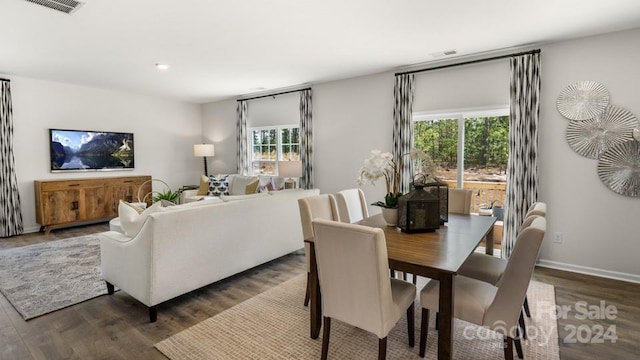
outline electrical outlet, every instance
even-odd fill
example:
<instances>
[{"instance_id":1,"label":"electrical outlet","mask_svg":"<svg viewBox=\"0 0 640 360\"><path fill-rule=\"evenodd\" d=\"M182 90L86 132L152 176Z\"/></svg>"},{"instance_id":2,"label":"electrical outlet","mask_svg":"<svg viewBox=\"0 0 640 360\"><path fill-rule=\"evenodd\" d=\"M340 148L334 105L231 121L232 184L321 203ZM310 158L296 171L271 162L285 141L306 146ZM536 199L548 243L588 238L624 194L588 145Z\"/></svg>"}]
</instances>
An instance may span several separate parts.
<instances>
[{"instance_id":1,"label":"electrical outlet","mask_svg":"<svg viewBox=\"0 0 640 360\"><path fill-rule=\"evenodd\" d=\"M555 232L554 234L553 241L554 243L558 243L559 244L563 243L563 234L560 232Z\"/></svg>"}]
</instances>

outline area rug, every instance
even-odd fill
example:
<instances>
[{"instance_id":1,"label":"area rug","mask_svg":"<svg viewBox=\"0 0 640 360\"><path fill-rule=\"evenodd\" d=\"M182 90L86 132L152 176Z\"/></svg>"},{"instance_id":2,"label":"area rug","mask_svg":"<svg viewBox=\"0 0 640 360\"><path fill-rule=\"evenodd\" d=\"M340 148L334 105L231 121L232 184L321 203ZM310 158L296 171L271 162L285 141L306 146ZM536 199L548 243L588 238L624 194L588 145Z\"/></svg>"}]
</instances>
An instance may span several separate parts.
<instances>
[{"instance_id":1,"label":"area rug","mask_svg":"<svg viewBox=\"0 0 640 360\"><path fill-rule=\"evenodd\" d=\"M4 250L0 251L0 290L7 299L22 316L26 320L70 306L107 293L106 283L100 279L99 238L96 234L67 239L48 242Z\"/></svg>"},{"instance_id":2,"label":"area rug","mask_svg":"<svg viewBox=\"0 0 640 360\"><path fill-rule=\"evenodd\" d=\"M315 340L309 338L309 308L302 306L305 287L306 275L301 275L170 337L154 346L171 360L219 359L320 359L322 336ZM529 339L523 342L525 359L559 359L558 337L556 321L549 311L555 305L554 286L532 281L528 294L533 317L527 320L527 328L530 334ZM503 341L500 335L456 319L454 341L454 359L504 359ZM377 336L335 320L332 322L329 359L377 359ZM420 303L416 300L416 347L408 347L406 329L406 317L402 318L388 336L387 359L422 359L418 356ZM437 331L433 329L434 317L432 315L427 346L426 359L437 359Z\"/></svg>"}]
</instances>

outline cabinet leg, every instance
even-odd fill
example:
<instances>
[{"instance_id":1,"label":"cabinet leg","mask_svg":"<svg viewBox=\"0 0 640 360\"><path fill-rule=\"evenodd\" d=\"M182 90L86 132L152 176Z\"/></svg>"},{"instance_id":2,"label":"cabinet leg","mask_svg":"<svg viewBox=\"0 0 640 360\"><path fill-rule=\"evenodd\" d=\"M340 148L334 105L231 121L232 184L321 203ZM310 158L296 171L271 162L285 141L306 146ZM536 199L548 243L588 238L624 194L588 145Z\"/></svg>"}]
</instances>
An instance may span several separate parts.
<instances>
[{"instance_id":1,"label":"cabinet leg","mask_svg":"<svg viewBox=\"0 0 640 360\"><path fill-rule=\"evenodd\" d=\"M45 235L49 235L52 229L51 230L51 226L48 226L44 227L44 233Z\"/></svg>"}]
</instances>

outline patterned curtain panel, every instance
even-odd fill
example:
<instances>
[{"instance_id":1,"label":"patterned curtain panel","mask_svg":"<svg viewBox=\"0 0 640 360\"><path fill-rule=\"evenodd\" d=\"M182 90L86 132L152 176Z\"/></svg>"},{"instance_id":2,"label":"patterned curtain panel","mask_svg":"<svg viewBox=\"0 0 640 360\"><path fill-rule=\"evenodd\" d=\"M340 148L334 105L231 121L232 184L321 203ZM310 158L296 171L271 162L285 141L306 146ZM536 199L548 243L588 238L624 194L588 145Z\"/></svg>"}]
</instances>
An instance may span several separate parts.
<instances>
[{"instance_id":1,"label":"patterned curtain panel","mask_svg":"<svg viewBox=\"0 0 640 360\"><path fill-rule=\"evenodd\" d=\"M247 141L247 121L248 105L247 101L237 101L237 132L237 173L241 175L249 175L249 155Z\"/></svg>"},{"instance_id":2,"label":"patterned curtain panel","mask_svg":"<svg viewBox=\"0 0 640 360\"><path fill-rule=\"evenodd\" d=\"M538 179L537 175L539 102L540 80L540 53L512 57L510 61L511 84L510 91L509 154L505 203L505 213L502 244L502 256L506 258L510 256L513 249L520 226L530 205L537 200Z\"/></svg>"},{"instance_id":3,"label":"patterned curtain panel","mask_svg":"<svg viewBox=\"0 0 640 360\"><path fill-rule=\"evenodd\" d=\"M395 105L394 105L393 154L394 161L398 164L402 163L400 189L401 194L407 193L410 189L410 185L413 176L412 165L411 161L403 161L403 155L409 153L411 149L413 138L412 115L412 109L414 93L414 74L404 74L402 75L396 75L395 81L394 94Z\"/></svg>"},{"instance_id":4,"label":"patterned curtain panel","mask_svg":"<svg viewBox=\"0 0 640 360\"><path fill-rule=\"evenodd\" d=\"M313 143L312 120L312 93L311 89L308 89L300 91L300 156L302 164L302 176L300 179L300 187L306 189L310 189L314 187L313 178Z\"/></svg>"},{"instance_id":5,"label":"patterned curtain panel","mask_svg":"<svg viewBox=\"0 0 640 360\"><path fill-rule=\"evenodd\" d=\"M15 171L15 162L13 150L13 127L11 94L9 81L0 80L0 149L2 153L0 160L0 202L2 209L0 221L0 237L7 237L21 234L23 231L23 223L22 219L20 198Z\"/></svg>"}]
</instances>

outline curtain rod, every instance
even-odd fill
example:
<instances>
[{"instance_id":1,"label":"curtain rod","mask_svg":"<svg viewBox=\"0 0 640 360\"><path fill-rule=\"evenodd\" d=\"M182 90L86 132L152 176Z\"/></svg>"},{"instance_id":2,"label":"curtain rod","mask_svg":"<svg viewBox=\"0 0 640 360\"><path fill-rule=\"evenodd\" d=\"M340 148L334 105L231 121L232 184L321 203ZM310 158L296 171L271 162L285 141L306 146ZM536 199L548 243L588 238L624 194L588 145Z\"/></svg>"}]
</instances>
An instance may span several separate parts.
<instances>
[{"instance_id":1,"label":"curtain rod","mask_svg":"<svg viewBox=\"0 0 640 360\"><path fill-rule=\"evenodd\" d=\"M242 101L253 100L268 97L275 97L275 96L287 94L296 92L300 92L306 90L311 90L311 88L309 87L308 87L300 89L287 91L272 94L257 96L244 99L239 99L236 101Z\"/></svg>"},{"instance_id":2,"label":"curtain rod","mask_svg":"<svg viewBox=\"0 0 640 360\"><path fill-rule=\"evenodd\" d=\"M396 76L401 75L410 74L429 71L434 70L442 69L452 67L467 65L489 61L497 60L517 56L524 55L541 53L541 49L537 49L529 51L516 53L497 56L486 58L457 63L450 64L428 68L417 70L408 71L395 73Z\"/></svg>"},{"instance_id":3,"label":"curtain rod","mask_svg":"<svg viewBox=\"0 0 640 360\"><path fill-rule=\"evenodd\" d=\"M11 81L9 79L1 78L0 77L0 81L4 81L9 82Z\"/></svg>"}]
</instances>

